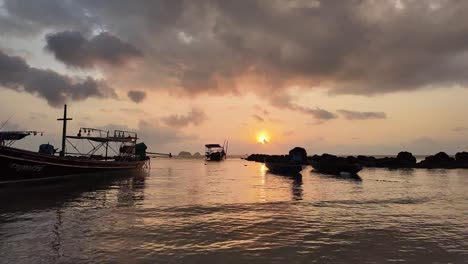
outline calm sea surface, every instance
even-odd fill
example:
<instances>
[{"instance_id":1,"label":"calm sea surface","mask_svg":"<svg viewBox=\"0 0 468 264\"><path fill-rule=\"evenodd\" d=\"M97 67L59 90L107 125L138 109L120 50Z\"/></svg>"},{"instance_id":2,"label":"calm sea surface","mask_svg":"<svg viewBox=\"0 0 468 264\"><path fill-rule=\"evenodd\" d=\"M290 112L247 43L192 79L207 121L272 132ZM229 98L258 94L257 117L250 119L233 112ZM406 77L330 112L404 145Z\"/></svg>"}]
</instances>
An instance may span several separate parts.
<instances>
[{"instance_id":1,"label":"calm sea surface","mask_svg":"<svg viewBox=\"0 0 468 264\"><path fill-rule=\"evenodd\" d=\"M424 263L468 263L468 170L403 170L365 169L360 174L362 181L349 180L320 175L307 168L302 173L302 178L294 178L270 174L262 164L233 159L217 163L209 163L196 159L153 159L151 171L135 175L116 175L97 182L91 181L83 184L71 183L58 183L50 186L0 189L0 263L374 263L397 262Z\"/></svg>"}]
</instances>

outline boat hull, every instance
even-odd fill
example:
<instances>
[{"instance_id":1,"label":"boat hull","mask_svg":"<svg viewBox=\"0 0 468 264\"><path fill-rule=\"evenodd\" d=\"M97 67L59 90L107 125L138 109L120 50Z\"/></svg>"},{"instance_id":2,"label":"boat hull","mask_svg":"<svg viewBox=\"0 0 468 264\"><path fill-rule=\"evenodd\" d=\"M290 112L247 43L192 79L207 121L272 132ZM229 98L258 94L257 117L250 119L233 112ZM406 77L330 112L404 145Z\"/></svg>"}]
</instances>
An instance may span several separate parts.
<instances>
[{"instance_id":1,"label":"boat hull","mask_svg":"<svg viewBox=\"0 0 468 264\"><path fill-rule=\"evenodd\" d=\"M38 153L4 146L0 146L0 182L23 181L47 179L53 177L103 172L142 169L147 160L129 161L105 161L91 160L75 157L61 157Z\"/></svg>"},{"instance_id":2,"label":"boat hull","mask_svg":"<svg viewBox=\"0 0 468 264\"><path fill-rule=\"evenodd\" d=\"M269 171L274 173L289 174L298 174L303 168L303 166L298 164L280 163L269 162L265 162L265 166L267 167Z\"/></svg>"},{"instance_id":3,"label":"boat hull","mask_svg":"<svg viewBox=\"0 0 468 264\"><path fill-rule=\"evenodd\" d=\"M206 156L206 160L209 161L221 161L225 159L225 155L224 154L220 152L216 152L216 153L207 154Z\"/></svg>"},{"instance_id":4,"label":"boat hull","mask_svg":"<svg viewBox=\"0 0 468 264\"><path fill-rule=\"evenodd\" d=\"M321 173L328 174L340 175L340 173L344 173L343 172L351 174L357 174L362 168L363 167L358 164L338 164L331 162L310 162L310 165L317 171Z\"/></svg>"}]
</instances>

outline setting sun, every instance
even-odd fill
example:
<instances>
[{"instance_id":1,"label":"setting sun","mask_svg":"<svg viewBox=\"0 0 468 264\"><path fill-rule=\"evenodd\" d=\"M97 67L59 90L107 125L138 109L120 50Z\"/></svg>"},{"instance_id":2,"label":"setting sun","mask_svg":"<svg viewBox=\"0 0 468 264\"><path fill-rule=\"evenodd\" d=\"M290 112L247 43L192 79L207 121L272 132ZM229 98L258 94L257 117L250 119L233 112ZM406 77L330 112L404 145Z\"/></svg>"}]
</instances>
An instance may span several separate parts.
<instances>
[{"instance_id":1,"label":"setting sun","mask_svg":"<svg viewBox=\"0 0 468 264\"><path fill-rule=\"evenodd\" d=\"M257 135L257 142L261 144L268 144L270 142L270 138L269 137L266 133L262 132Z\"/></svg>"}]
</instances>

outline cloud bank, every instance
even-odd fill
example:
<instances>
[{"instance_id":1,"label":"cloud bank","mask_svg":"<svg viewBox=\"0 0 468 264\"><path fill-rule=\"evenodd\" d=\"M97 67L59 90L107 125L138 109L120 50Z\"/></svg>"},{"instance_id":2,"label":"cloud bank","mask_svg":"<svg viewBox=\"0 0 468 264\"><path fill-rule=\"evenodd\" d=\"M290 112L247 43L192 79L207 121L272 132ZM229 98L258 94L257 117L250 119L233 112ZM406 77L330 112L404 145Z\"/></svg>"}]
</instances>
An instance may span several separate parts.
<instances>
[{"instance_id":1,"label":"cloud bank","mask_svg":"<svg viewBox=\"0 0 468 264\"><path fill-rule=\"evenodd\" d=\"M32 1L22 0L5 0L4 7L8 14L4 19L16 24L11 30L30 32L34 30L30 25L36 25L36 31L65 28L87 33L100 28L105 28L145 51L145 64L137 82L156 84L158 79L161 88L170 84L187 94L211 93L239 93L243 88L237 83L242 78L252 77L264 86L254 92L262 93L266 90L281 90L293 84L311 88L322 85L328 87L332 93L356 94L367 95L421 89L429 87L457 85L467 86L468 76L460 70L468 67L468 42L466 35L468 28L468 2L452 0L412 0L390 1L357 0L341 1L337 0L317 1L250 1L248 5L241 1L208 0L195 2L176 0L146 1L130 1L118 0L110 2L85 0L71 1L43 0ZM77 66L90 66L89 57L83 60L58 56ZM109 36L103 36L103 40L90 39L88 45L110 41ZM136 50L124 44L126 51L137 55ZM112 57L105 57L104 61L115 62ZM93 52L93 58L101 56Z\"/></svg>"},{"instance_id":2,"label":"cloud bank","mask_svg":"<svg viewBox=\"0 0 468 264\"><path fill-rule=\"evenodd\" d=\"M218 95L254 93L280 108L274 97L286 94L292 85L304 90L323 88L334 94L355 94L364 96L396 92L457 86L468 87L468 76L463 69L468 68L468 15L468 2L453 0L407 0L393 1L349 0L306 1L252 0L247 4L241 1L207 0L197 1L170 0L152 1L138 0L134 1L116 0L111 2L87 0L68 1L48 0L4 0L5 14L0 15L0 29L7 25L9 33L23 36L52 32L47 38L47 47L57 59L72 67L88 68L103 64L119 65L131 58L141 58L142 62L139 69L127 74L104 73L109 82L121 85L168 91L173 94L191 96L202 94ZM335 119L337 115L324 109L291 105L298 111L310 114L320 120ZM340 113L353 119L383 118L382 115L359 115ZM102 30L109 32L89 37Z\"/></svg>"},{"instance_id":3,"label":"cloud bank","mask_svg":"<svg viewBox=\"0 0 468 264\"><path fill-rule=\"evenodd\" d=\"M93 68L95 65L104 64L115 66L126 64L131 59L142 57L142 52L132 45L122 41L117 37L105 32L103 32L95 36L88 40L78 31L64 31L46 35L46 40L47 44L45 48L53 54L56 59L64 63L68 66L82 68Z\"/></svg>"},{"instance_id":4,"label":"cloud bank","mask_svg":"<svg viewBox=\"0 0 468 264\"><path fill-rule=\"evenodd\" d=\"M385 113L383 112L362 112L346 110L338 110L338 113L342 115L345 119L350 120L359 120L378 119L386 119L387 117Z\"/></svg>"},{"instance_id":5,"label":"cloud bank","mask_svg":"<svg viewBox=\"0 0 468 264\"><path fill-rule=\"evenodd\" d=\"M146 97L146 92L142 91L134 90L127 92L127 95L133 102L138 103L143 102Z\"/></svg>"},{"instance_id":6,"label":"cloud bank","mask_svg":"<svg viewBox=\"0 0 468 264\"><path fill-rule=\"evenodd\" d=\"M176 128L180 128L185 127L189 125L193 125L195 126L199 125L208 119L207 115L206 114L202 109L197 108L193 108L190 112L185 115L171 115L164 117L161 118L161 121L168 126Z\"/></svg>"},{"instance_id":7,"label":"cloud bank","mask_svg":"<svg viewBox=\"0 0 468 264\"><path fill-rule=\"evenodd\" d=\"M89 77L82 79L74 78L66 75L62 75L54 71L35 68L28 65L25 60L20 57L7 55L0 50L0 87L6 88L20 92L26 92L45 99L50 106L59 107L68 101L80 101L89 98L116 98L116 93L112 88L108 87L106 83Z\"/></svg>"}]
</instances>

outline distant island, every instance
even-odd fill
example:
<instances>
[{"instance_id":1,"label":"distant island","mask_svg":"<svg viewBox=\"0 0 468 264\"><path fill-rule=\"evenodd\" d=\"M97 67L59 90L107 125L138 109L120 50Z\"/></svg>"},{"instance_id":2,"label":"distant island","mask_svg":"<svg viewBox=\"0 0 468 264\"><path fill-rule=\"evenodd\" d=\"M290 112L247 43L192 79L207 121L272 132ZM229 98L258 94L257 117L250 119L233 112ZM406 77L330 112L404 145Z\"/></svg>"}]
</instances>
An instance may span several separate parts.
<instances>
[{"instance_id":1,"label":"distant island","mask_svg":"<svg viewBox=\"0 0 468 264\"><path fill-rule=\"evenodd\" d=\"M186 151L182 151L177 155L180 156L187 157L191 157L192 155L190 152Z\"/></svg>"},{"instance_id":2,"label":"distant island","mask_svg":"<svg viewBox=\"0 0 468 264\"><path fill-rule=\"evenodd\" d=\"M200 152L195 152L192 156L191 152L187 151L181 151L178 155L179 157L186 158L199 158L203 157Z\"/></svg>"}]
</instances>

